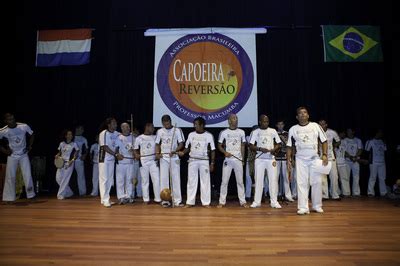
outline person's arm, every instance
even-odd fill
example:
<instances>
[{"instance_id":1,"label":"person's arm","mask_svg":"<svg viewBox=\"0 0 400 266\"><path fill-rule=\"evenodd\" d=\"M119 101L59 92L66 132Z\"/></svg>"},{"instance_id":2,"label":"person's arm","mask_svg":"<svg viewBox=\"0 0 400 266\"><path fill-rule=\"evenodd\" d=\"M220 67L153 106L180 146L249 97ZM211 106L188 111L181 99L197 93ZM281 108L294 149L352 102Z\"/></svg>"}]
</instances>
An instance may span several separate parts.
<instances>
[{"instance_id":1,"label":"person's arm","mask_svg":"<svg viewBox=\"0 0 400 266\"><path fill-rule=\"evenodd\" d=\"M222 143L218 143L217 146L219 151L224 154L224 156L228 158L232 156L233 155L225 150L225 145Z\"/></svg>"},{"instance_id":2,"label":"person's arm","mask_svg":"<svg viewBox=\"0 0 400 266\"><path fill-rule=\"evenodd\" d=\"M139 160L140 158L140 153L139 149L134 149L134 156L136 160Z\"/></svg>"},{"instance_id":3,"label":"person's arm","mask_svg":"<svg viewBox=\"0 0 400 266\"><path fill-rule=\"evenodd\" d=\"M215 150L211 150L211 157L210 168L210 172L213 172L215 167Z\"/></svg>"},{"instance_id":4,"label":"person's arm","mask_svg":"<svg viewBox=\"0 0 400 266\"><path fill-rule=\"evenodd\" d=\"M325 142L324 142L320 145L322 145L322 156L321 158L323 162L323 166L324 165L326 166L328 163L328 158L327 154L328 148L328 144L326 140Z\"/></svg>"},{"instance_id":5,"label":"person's arm","mask_svg":"<svg viewBox=\"0 0 400 266\"><path fill-rule=\"evenodd\" d=\"M243 164L245 161L245 154L246 146L246 142L242 142L241 145L241 151L242 159L241 157Z\"/></svg>"},{"instance_id":6,"label":"person's arm","mask_svg":"<svg viewBox=\"0 0 400 266\"><path fill-rule=\"evenodd\" d=\"M9 156L13 153L12 152L11 148L9 148L8 144L7 147L0 146L0 152L4 153L5 155Z\"/></svg>"},{"instance_id":7,"label":"person's arm","mask_svg":"<svg viewBox=\"0 0 400 266\"><path fill-rule=\"evenodd\" d=\"M122 160L123 158L123 156L117 152L113 152L107 145L104 145L103 147L106 152L117 158L117 160Z\"/></svg>"},{"instance_id":8,"label":"person's arm","mask_svg":"<svg viewBox=\"0 0 400 266\"><path fill-rule=\"evenodd\" d=\"M82 146L81 160L84 161L85 161L86 158L88 153L88 145L87 141L85 141Z\"/></svg>"},{"instance_id":9,"label":"person's arm","mask_svg":"<svg viewBox=\"0 0 400 266\"><path fill-rule=\"evenodd\" d=\"M32 147L34 142L35 136L33 132L30 136L29 134L28 145L26 148L26 152L30 152L32 149Z\"/></svg>"},{"instance_id":10,"label":"person's arm","mask_svg":"<svg viewBox=\"0 0 400 266\"><path fill-rule=\"evenodd\" d=\"M156 155L156 160L160 160L162 156L161 153L161 145L156 143L155 147Z\"/></svg>"}]
</instances>

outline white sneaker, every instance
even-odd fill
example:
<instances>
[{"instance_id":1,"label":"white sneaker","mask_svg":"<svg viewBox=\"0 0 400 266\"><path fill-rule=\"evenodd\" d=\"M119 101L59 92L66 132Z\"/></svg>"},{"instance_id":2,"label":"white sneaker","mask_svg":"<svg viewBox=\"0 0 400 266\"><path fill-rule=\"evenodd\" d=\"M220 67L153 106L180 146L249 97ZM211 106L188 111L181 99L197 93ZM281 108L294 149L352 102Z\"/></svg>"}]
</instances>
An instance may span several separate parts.
<instances>
[{"instance_id":1,"label":"white sneaker","mask_svg":"<svg viewBox=\"0 0 400 266\"><path fill-rule=\"evenodd\" d=\"M310 210L301 209L297 211L298 216L299 215L303 215L311 213L308 211Z\"/></svg>"},{"instance_id":2,"label":"white sneaker","mask_svg":"<svg viewBox=\"0 0 400 266\"><path fill-rule=\"evenodd\" d=\"M64 200L66 198L63 196L57 196L57 199L60 200Z\"/></svg>"},{"instance_id":3,"label":"white sneaker","mask_svg":"<svg viewBox=\"0 0 400 266\"><path fill-rule=\"evenodd\" d=\"M294 202L294 199L291 197L286 197L286 200L290 202Z\"/></svg>"},{"instance_id":4,"label":"white sneaker","mask_svg":"<svg viewBox=\"0 0 400 266\"><path fill-rule=\"evenodd\" d=\"M276 204L271 204L272 209L273 208L280 209L282 208L280 204L278 203L274 203Z\"/></svg>"},{"instance_id":5,"label":"white sneaker","mask_svg":"<svg viewBox=\"0 0 400 266\"><path fill-rule=\"evenodd\" d=\"M318 209L314 209L312 210L318 213L324 213L323 209L321 208L316 208Z\"/></svg>"},{"instance_id":6,"label":"white sneaker","mask_svg":"<svg viewBox=\"0 0 400 266\"><path fill-rule=\"evenodd\" d=\"M259 205L254 202L249 206L252 208L258 208L261 206Z\"/></svg>"},{"instance_id":7,"label":"white sneaker","mask_svg":"<svg viewBox=\"0 0 400 266\"><path fill-rule=\"evenodd\" d=\"M102 205L104 205L104 207L111 208L111 203L110 202L106 202Z\"/></svg>"}]
</instances>

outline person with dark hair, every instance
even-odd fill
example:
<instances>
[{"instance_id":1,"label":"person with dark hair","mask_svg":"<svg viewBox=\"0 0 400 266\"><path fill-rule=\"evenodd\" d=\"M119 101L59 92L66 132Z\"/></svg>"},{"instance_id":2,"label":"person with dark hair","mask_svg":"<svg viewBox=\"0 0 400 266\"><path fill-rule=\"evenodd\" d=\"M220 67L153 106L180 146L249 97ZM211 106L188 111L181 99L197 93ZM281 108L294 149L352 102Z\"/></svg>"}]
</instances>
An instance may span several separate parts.
<instances>
[{"instance_id":1,"label":"person with dark hair","mask_svg":"<svg viewBox=\"0 0 400 266\"><path fill-rule=\"evenodd\" d=\"M280 147L281 140L275 129L269 127L269 119L267 115L260 115L259 120L259 128L252 132L250 140L250 147L253 151L257 151L257 155L255 161L255 191L254 200L250 207L257 208L261 206L261 202L264 184L265 172L267 170L270 198L270 207L280 209L281 207L277 199L278 193L278 186L277 165L274 154Z\"/></svg>"},{"instance_id":2,"label":"person with dark hair","mask_svg":"<svg viewBox=\"0 0 400 266\"><path fill-rule=\"evenodd\" d=\"M322 204L322 194L321 183L322 179L321 174L316 170L319 162L318 145L320 140L322 147L322 166L328 166L328 148L326 135L322 129L317 123L309 121L309 114L307 108L303 107L299 107L296 111L296 117L299 123L291 127L288 134L287 151L287 155L286 153L289 178L290 180L293 168L292 154L293 146L295 146L296 152L296 171L298 195L298 209L297 214L302 215L309 213L308 199L310 186L312 189L311 191L312 205L313 210L318 213L323 213Z\"/></svg>"},{"instance_id":3,"label":"person with dark hair","mask_svg":"<svg viewBox=\"0 0 400 266\"><path fill-rule=\"evenodd\" d=\"M362 142L359 138L355 137L355 132L351 127L346 130L347 137L343 140L345 143L346 150L345 154L346 162L348 166L347 170L349 171L347 176L349 179L343 181L350 183L350 174L352 174L353 181L352 184L352 194L355 198L360 196L360 188L359 184L360 174L360 166L359 161L363 150L363 146ZM349 186L347 183L345 187Z\"/></svg>"},{"instance_id":4,"label":"person with dark hair","mask_svg":"<svg viewBox=\"0 0 400 266\"><path fill-rule=\"evenodd\" d=\"M182 130L179 128L172 126L171 121L171 117L168 115L163 115L161 120L163 125L163 127L156 131L156 158L160 160L160 179L161 185L160 190L172 187L173 194L174 206L181 207L183 206L181 193L180 160L176 153L183 149L185 139ZM167 207L171 205L169 201L163 201L161 206ZM170 174L172 183L170 185Z\"/></svg>"},{"instance_id":5,"label":"person with dark hair","mask_svg":"<svg viewBox=\"0 0 400 266\"><path fill-rule=\"evenodd\" d=\"M114 177L115 159L122 160L123 156L117 152L117 148L119 140L118 138L119 134L116 130L117 128L117 122L115 118L107 118L104 124L108 127L99 133L99 144L100 148L99 159L99 184L101 204L108 208L110 208L112 204L110 197L110 191L114 181Z\"/></svg>"},{"instance_id":6,"label":"person with dark hair","mask_svg":"<svg viewBox=\"0 0 400 266\"><path fill-rule=\"evenodd\" d=\"M77 159L75 160L74 167L77 174L77 182L79 191L79 195L82 196L86 195L86 183L85 170L84 163L89 150L89 148L87 140L83 135L84 131L84 127L83 125L79 125L75 127L75 133L74 142L78 145L79 149L77 156Z\"/></svg>"},{"instance_id":7,"label":"person with dark hair","mask_svg":"<svg viewBox=\"0 0 400 266\"><path fill-rule=\"evenodd\" d=\"M178 156L183 156L190 151L189 156L188 173L187 196L187 200L185 208L193 207L195 204L196 195L198 184L199 174L200 176L200 184L201 202L204 207L209 208L211 201L211 189L210 172L214 172L215 156L215 147L213 135L205 130L205 121L203 117L198 117L193 121L195 131L190 133L187 139L184 150L178 152ZM211 163L208 162L210 158L208 154L209 148L211 151Z\"/></svg>"},{"instance_id":8,"label":"person with dark hair","mask_svg":"<svg viewBox=\"0 0 400 266\"><path fill-rule=\"evenodd\" d=\"M245 132L241 129L238 128L238 118L236 114L229 114L228 121L229 127L219 133L218 146L219 151L223 153L225 157L223 165L222 176L222 181L220 191L220 195L218 208L225 207L229 180L233 169L235 173L238 195L240 207L248 208L249 206L246 201L243 180L243 166L245 158L245 145L246 141L245 136Z\"/></svg>"},{"instance_id":9,"label":"person with dark hair","mask_svg":"<svg viewBox=\"0 0 400 266\"><path fill-rule=\"evenodd\" d=\"M16 200L16 174L18 166L20 166L24 181L27 198L32 199L36 196L34 189L31 171L31 167L28 154L32 147L34 139L33 131L31 129L27 124L21 123L17 123L13 114L7 112L4 116L4 121L6 126L0 129L0 139L5 138L8 142L7 147L0 146L0 151L7 155L7 160L6 173L2 200L4 201L11 202ZM27 135L30 136L27 143Z\"/></svg>"},{"instance_id":10,"label":"person with dark hair","mask_svg":"<svg viewBox=\"0 0 400 266\"><path fill-rule=\"evenodd\" d=\"M58 152L55 157L57 158L61 157L63 159L64 163L63 167L57 169L56 176L56 181L59 185L59 189L56 197L60 200L73 196L73 192L69 186L70 179L74 168L74 163L79 153L79 148L77 144L73 141L74 137L72 130L66 130L63 135L65 139L60 143L58 148Z\"/></svg>"},{"instance_id":11,"label":"person with dark hair","mask_svg":"<svg viewBox=\"0 0 400 266\"><path fill-rule=\"evenodd\" d=\"M386 176L386 172L385 153L387 149L385 142L383 140L383 130L378 130L375 135L373 139L367 141L365 146L365 150L371 153L370 156L370 163L369 167L370 169L370 173L368 187L368 196L372 197L375 196L375 186L377 175L379 180L379 186L380 196L386 196L387 192L386 183L385 184Z\"/></svg>"}]
</instances>

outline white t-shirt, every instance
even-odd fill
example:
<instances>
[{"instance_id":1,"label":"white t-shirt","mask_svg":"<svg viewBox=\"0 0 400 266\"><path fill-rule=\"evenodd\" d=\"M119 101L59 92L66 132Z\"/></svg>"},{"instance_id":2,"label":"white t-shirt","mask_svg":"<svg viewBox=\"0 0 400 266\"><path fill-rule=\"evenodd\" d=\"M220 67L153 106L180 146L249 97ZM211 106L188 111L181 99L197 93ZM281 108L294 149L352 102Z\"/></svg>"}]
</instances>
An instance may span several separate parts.
<instances>
[{"instance_id":1,"label":"white t-shirt","mask_svg":"<svg viewBox=\"0 0 400 266\"><path fill-rule=\"evenodd\" d=\"M111 132L107 130L103 130L99 135L99 145L100 147L105 145L109 147L113 152L115 152L119 142L119 138L117 137L121 134L117 131ZM115 157L107 152L105 152L105 157L104 161L110 161L108 162L115 161Z\"/></svg>"},{"instance_id":2,"label":"white t-shirt","mask_svg":"<svg viewBox=\"0 0 400 266\"><path fill-rule=\"evenodd\" d=\"M61 157L62 157L64 161L69 161L71 158L72 160L71 155L72 151L75 150L75 153L79 152L79 148L77 144L74 142L67 143L63 141L63 142L60 143L58 149L61 153Z\"/></svg>"},{"instance_id":3,"label":"white t-shirt","mask_svg":"<svg viewBox=\"0 0 400 266\"><path fill-rule=\"evenodd\" d=\"M159 128L161 129L157 130L155 143L161 145L161 153L163 153L163 157L165 158L169 158L169 154L171 151L171 143L173 143L172 146L172 151L176 151L177 147L178 147L179 143L186 141L185 140L182 130L179 128L175 128L175 135L174 132L174 127L173 127L169 129L163 128ZM175 158L179 158L176 154L172 157Z\"/></svg>"},{"instance_id":4,"label":"white t-shirt","mask_svg":"<svg viewBox=\"0 0 400 266\"><path fill-rule=\"evenodd\" d=\"M142 134L136 138L134 145L134 149L136 150L140 149L140 155L145 157L141 157L141 163L144 164L147 162L156 160L155 159L155 152L156 152L155 148L155 144L156 136L154 135L148 135ZM150 155L151 156L146 156L146 155Z\"/></svg>"},{"instance_id":5,"label":"white t-shirt","mask_svg":"<svg viewBox=\"0 0 400 266\"><path fill-rule=\"evenodd\" d=\"M132 144L132 140L135 141L135 139L132 139L132 135L130 134L127 136L120 134L118 138L119 138L119 146L118 144L119 149L119 153L125 157L129 157L129 158L125 158L122 160L118 161L119 164L133 164L133 159L128 159L131 158L133 158L133 151L134 145Z\"/></svg>"},{"instance_id":6,"label":"white t-shirt","mask_svg":"<svg viewBox=\"0 0 400 266\"><path fill-rule=\"evenodd\" d=\"M363 146L361 141L359 138L353 137L355 138L346 138L343 140L345 143L346 148L346 152L351 156L356 156L357 153L359 149L363 149ZM346 161L351 162L351 160L350 158L346 158Z\"/></svg>"},{"instance_id":7,"label":"white t-shirt","mask_svg":"<svg viewBox=\"0 0 400 266\"><path fill-rule=\"evenodd\" d=\"M372 148L372 163L385 163L385 152L387 149L386 144L380 139L372 139L368 141L367 142L365 148L366 151L371 151Z\"/></svg>"},{"instance_id":8,"label":"white t-shirt","mask_svg":"<svg viewBox=\"0 0 400 266\"><path fill-rule=\"evenodd\" d=\"M25 154L26 142L26 133L27 133L32 136L33 132L30 127L26 124L22 123L17 123L16 127L14 128L10 128L7 126L3 127L0 131L0 139L5 138L9 141L9 146L12 151L11 157L18 157L24 154Z\"/></svg>"},{"instance_id":9,"label":"white t-shirt","mask_svg":"<svg viewBox=\"0 0 400 266\"><path fill-rule=\"evenodd\" d=\"M208 159L208 145L210 145L211 150L215 150L215 148L214 139L212 134L206 131L200 134L194 131L190 133L187 139L185 146L185 148L188 148L190 144L190 151L189 156L193 158L206 159Z\"/></svg>"},{"instance_id":10,"label":"white t-shirt","mask_svg":"<svg viewBox=\"0 0 400 266\"><path fill-rule=\"evenodd\" d=\"M328 144L328 150L327 157L328 155L328 160L334 160L335 158L335 156L333 146L333 141L338 142L340 141L340 137L338 136L337 132L333 130L328 128L326 132L325 133L327 138ZM321 154L322 152L322 146L321 148Z\"/></svg>"},{"instance_id":11,"label":"white t-shirt","mask_svg":"<svg viewBox=\"0 0 400 266\"><path fill-rule=\"evenodd\" d=\"M304 126L298 125L300 124L295 125L290 128L289 133L287 145L289 147L293 147L293 141L296 148L296 158L306 160L313 159L318 157L318 138L323 144L327 139L326 134L318 124L314 122L310 122Z\"/></svg>"},{"instance_id":12,"label":"white t-shirt","mask_svg":"<svg viewBox=\"0 0 400 266\"><path fill-rule=\"evenodd\" d=\"M340 147L335 148L336 157L336 161L338 165L342 165L346 163L345 162L346 142L342 140L339 146Z\"/></svg>"},{"instance_id":13,"label":"white t-shirt","mask_svg":"<svg viewBox=\"0 0 400 266\"><path fill-rule=\"evenodd\" d=\"M240 159L244 159L241 151L241 147L242 143L246 143L246 141L245 132L241 129L238 128L234 130L228 128L222 131L221 130L218 141L222 145L225 139L225 148L226 152L228 152Z\"/></svg>"},{"instance_id":14,"label":"white t-shirt","mask_svg":"<svg viewBox=\"0 0 400 266\"><path fill-rule=\"evenodd\" d=\"M88 149L88 143L86 138L82 136L75 136L74 141L78 146L79 148L79 153L77 157L77 160L81 160L82 153Z\"/></svg>"},{"instance_id":15,"label":"white t-shirt","mask_svg":"<svg viewBox=\"0 0 400 266\"><path fill-rule=\"evenodd\" d=\"M99 145L98 143L94 143L93 145L92 143L90 150L90 154L94 154L92 156L92 162L94 163L98 163L99 161Z\"/></svg>"},{"instance_id":16,"label":"white t-shirt","mask_svg":"<svg viewBox=\"0 0 400 266\"><path fill-rule=\"evenodd\" d=\"M272 128L263 129L259 128L254 130L251 134L250 139L250 144L254 144L257 143L257 148L273 149L276 142L278 144L282 142L276 130ZM270 152L266 153L262 153L261 151L257 151L257 153L256 158L261 159L274 159L274 154L273 156Z\"/></svg>"}]
</instances>

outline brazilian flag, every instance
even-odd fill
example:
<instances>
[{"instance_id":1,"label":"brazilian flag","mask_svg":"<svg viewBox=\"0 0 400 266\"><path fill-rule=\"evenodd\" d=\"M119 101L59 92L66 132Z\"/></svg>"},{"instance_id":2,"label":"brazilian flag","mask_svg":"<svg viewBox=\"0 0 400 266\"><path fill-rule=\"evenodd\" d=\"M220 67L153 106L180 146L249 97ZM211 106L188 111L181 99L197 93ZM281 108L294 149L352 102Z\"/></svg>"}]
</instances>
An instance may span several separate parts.
<instances>
[{"instance_id":1,"label":"brazilian flag","mask_svg":"<svg viewBox=\"0 0 400 266\"><path fill-rule=\"evenodd\" d=\"M324 48L324 62L382 62L383 60L380 38L380 34L379 27L373 26L354 26L322 25Z\"/></svg>"}]
</instances>

